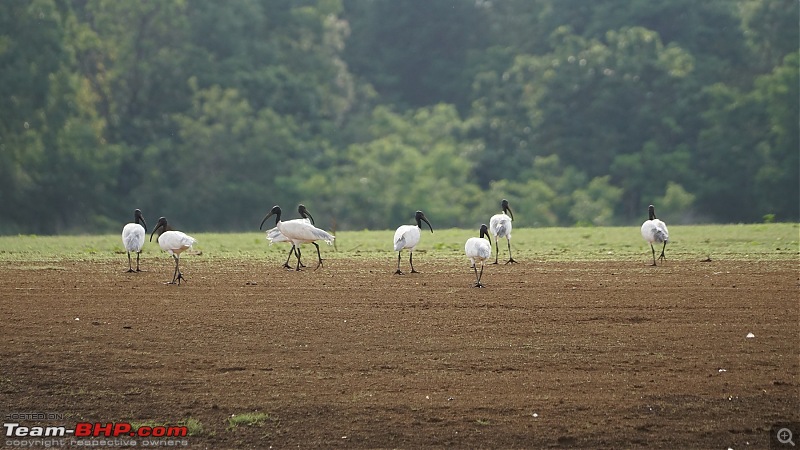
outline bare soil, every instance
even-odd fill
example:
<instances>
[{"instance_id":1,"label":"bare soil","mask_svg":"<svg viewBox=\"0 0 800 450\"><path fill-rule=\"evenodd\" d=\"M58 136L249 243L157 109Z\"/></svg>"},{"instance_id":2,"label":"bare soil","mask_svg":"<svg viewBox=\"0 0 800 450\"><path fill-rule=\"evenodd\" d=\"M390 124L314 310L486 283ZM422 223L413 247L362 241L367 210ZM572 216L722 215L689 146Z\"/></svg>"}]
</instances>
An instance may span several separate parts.
<instances>
[{"instance_id":1,"label":"bare soil","mask_svg":"<svg viewBox=\"0 0 800 450\"><path fill-rule=\"evenodd\" d=\"M486 289L473 288L474 276L466 260L459 263L422 253L414 258L419 274L393 275L396 260L390 255L380 263L330 257L319 270L290 271L281 268L282 259L243 262L198 256L182 258L185 285L164 285L172 276L172 261L166 254L141 260L144 273L125 274L128 261L37 263L0 263L0 300L2 307L0 396L5 414L24 412L65 413L67 426L81 421L178 423L189 418L201 421L204 430L187 441L196 448L423 448L453 446L459 448L769 448L769 428L779 421L800 421L798 265L797 261L669 261L655 268L642 261L559 263L526 260L514 265L487 266L483 279ZM269 419L257 426L228 427L230 416L253 412L268 413Z\"/></svg>"}]
</instances>

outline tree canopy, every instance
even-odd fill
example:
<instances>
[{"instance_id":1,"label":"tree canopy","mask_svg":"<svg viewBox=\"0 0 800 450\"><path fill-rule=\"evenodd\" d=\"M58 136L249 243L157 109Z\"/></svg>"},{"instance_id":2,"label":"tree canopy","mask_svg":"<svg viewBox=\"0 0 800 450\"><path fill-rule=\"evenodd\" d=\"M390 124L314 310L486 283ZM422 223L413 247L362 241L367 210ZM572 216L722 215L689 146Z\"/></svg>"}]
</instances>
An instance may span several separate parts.
<instances>
[{"instance_id":1,"label":"tree canopy","mask_svg":"<svg viewBox=\"0 0 800 450\"><path fill-rule=\"evenodd\" d=\"M165 216L186 230L251 230L275 203L289 210L304 202L325 227L387 229L410 221L415 210L423 209L438 227L474 227L498 211L502 197L512 202L518 226L627 225L646 220L647 205L653 203L670 223L800 221L800 120L798 3L794 0L613 0L595 3L581 0L300 0L182 0L122 2L114 0L11 0L0 3L0 97L6 106L0 113L0 202L7 212L0 217L0 233L60 233L115 230L139 208L149 217Z\"/></svg>"}]
</instances>

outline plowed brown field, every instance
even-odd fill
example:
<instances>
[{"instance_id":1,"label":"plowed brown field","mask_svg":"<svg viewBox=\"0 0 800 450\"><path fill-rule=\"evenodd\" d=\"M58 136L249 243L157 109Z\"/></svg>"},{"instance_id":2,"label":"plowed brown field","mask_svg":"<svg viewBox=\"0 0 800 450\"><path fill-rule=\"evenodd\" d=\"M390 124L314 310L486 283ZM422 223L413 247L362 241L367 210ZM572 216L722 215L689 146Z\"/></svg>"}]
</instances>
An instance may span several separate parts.
<instances>
[{"instance_id":1,"label":"plowed brown field","mask_svg":"<svg viewBox=\"0 0 800 450\"><path fill-rule=\"evenodd\" d=\"M5 414L36 411L64 413L67 423L124 421L175 424L189 418L201 421L203 431L186 439L192 447L223 448L413 448L454 446L460 448L769 448L769 428L775 422L800 419L798 265L797 261L669 261L657 268L640 261L560 263L527 261L514 265L486 266L483 289L473 288L474 276L465 261L441 260L422 254L414 260L420 274L393 275L395 259L383 262L329 259L320 270L287 271L276 261L254 262L187 257L181 263L187 282L182 287L162 284L172 276L172 261L166 255L142 260L143 273L126 274L127 260L47 263L0 263L0 300L2 306L0 395ZM270 419L257 426L228 427L230 416L253 412L267 413Z\"/></svg>"}]
</instances>

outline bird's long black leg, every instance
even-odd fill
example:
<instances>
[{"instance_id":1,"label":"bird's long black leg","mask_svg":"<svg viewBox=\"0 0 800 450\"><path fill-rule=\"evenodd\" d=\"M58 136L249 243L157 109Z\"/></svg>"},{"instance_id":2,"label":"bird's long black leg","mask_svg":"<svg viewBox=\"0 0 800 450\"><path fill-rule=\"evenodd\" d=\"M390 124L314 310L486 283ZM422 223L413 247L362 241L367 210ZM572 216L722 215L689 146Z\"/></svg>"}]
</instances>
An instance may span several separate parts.
<instances>
[{"instance_id":1,"label":"bird's long black leg","mask_svg":"<svg viewBox=\"0 0 800 450\"><path fill-rule=\"evenodd\" d=\"M174 256L176 263L176 268L177 276L175 280L175 282L176 280L178 285L180 285L182 279L184 282L185 280L179 268L179 263L180 255Z\"/></svg>"},{"instance_id":2,"label":"bird's long black leg","mask_svg":"<svg viewBox=\"0 0 800 450\"><path fill-rule=\"evenodd\" d=\"M651 242L651 248L653 256L653 262L652 266L656 266L657 264L656 265L655 251L653 246Z\"/></svg>"},{"instance_id":3,"label":"bird's long black leg","mask_svg":"<svg viewBox=\"0 0 800 450\"><path fill-rule=\"evenodd\" d=\"M410 251L409 254L409 260L411 268L411 273L420 273L413 268L413 251Z\"/></svg>"},{"instance_id":4,"label":"bird's long black leg","mask_svg":"<svg viewBox=\"0 0 800 450\"><path fill-rule=\"evenodd\" d=\"M479 275L477 270L477 266L473 264L473 268L475 272L476 278L476 282L474 286L475 287L482 287L480 280L481 275ZM482 266L481 274L482 274L483 267Z\"/></svg>"},{"instance_id":5,"label":"bird's long black leg","mask_svg":"<svg viewBox=\"0 0 800 450\"><path fill-rule=\"evenodd\" d=\"M402 276L403 272L400 270L401 254L402 249L401 251L398 252L397 267L395 274L401 274Z\"/></svg>"},{"instance_id":6,"label":"bird's long black leg","mask_svg":"<svg viewBox=\"0 0 800 450\"><path fill-rule=\"evenodd\" d=\"M476 287L484 287L481 282L483 270L484 268L484 263L482 262L480 274L478 276Z\"/></svg>"},{"instance_id":7,"label":"bird's long black leg","mask_svg":"<svg viewBox=\"0 0 800 450\"><path fill-rule=\"evenodd\" d=\"M318 254L318 265L315 269L315 270L319 268L319 267L323 265L323 261L321 257L320 250L318 245L316 242L312 242L312 244L316 247Z\"/></svg>"},{"instance_id":8,"label":"bird's long black leg","mask_svg":"<svg viewBox=\"0 0 800 450\"><path fill-rule=\"evenodd\" d=\"M185 279L182 274L179 268L179 261L180 257L179 254L176 258L176 262L177 278L178 285L180 285L181 280L185 281Z\"/></svg>"},{"instance_id":9,"label":"bird's long black leg","mask_svg":"<svg viewBox=\"0 0 800 450\"><path fill-rule=\"evenodd\" d=\"M130 252L128 252L129 266L129 270L126 272L130 273L135 271L132 268L132 264L131 259Z\"/></svg>"},{"instance_id":10,"label":"bird's long black leg","mask_svg":"<svg viewBox=\"0 0 800 450\"><path fill-rule=\"evenodd\" d=\"M509 259L506 263L506 264L513 263L517 263L513 258L511 255L510 239L507 238L508 247L509 255Z\"/></svg>"},{"instance_id":11,"label":"bird's long black leg","mask_svg":"<svg viewBox=\"0 0 800 450\"><path fill-rule=\"evenodd\" d=\"M666 245L666 242L664 242L662 249L662 251L660 255L659 260L663 262L666 258L664 253Z\"/></svg>"},{"instance_id":12,"label":"bird's long black leg","mask_svg":"<svg viewBox=\"0 0 800 450\"><path fill-rule=\"evenodd\" d=\"M297 259L296 271L300 271L300 261L301 253L299 245L298 247L297 245L295 249L296 253Z\"/></svg>"},{"instance_id":13,"label":"bird's long black leg","mask_svg":"<svg viewBox=\"0 0 800 450\"><path fill-rule=\"evenodd\" d=\"M175 267L173 277L172 281L165 284L175 284L178 277L178 272L179 274L178 267L178 261L177 257L173 254L172 256L175 261Z\"/></svg>"},{"instance_id":14,"label":"bird's long black leg","mask_svg":"<svg viewBox=\"0 0 800 450\"><path fill-rule=\"evenodd\" d=\"M492 264L498 264L499 249L498 238L496 235L495 240L495 251L496 259L494 263Z\"/></svg>"},{"instance_id":15,"label":"bird's long black leg","mask_svg":"<svg viewBox=\"0 0 800 450\"><path fill-rule=\"evenodd\" d=\"M295 245L293 244L287 257L287 259L284 265L283 266L284 268L291 269L291 266L288 264L291 257L291 256L295 254Z\"/></svg>"},{"instance_id":16,"label":"bird's long black leg","mask_svg":"<svg viewBox=\"0 0 800 450\"><path fill-rule=\"evenodd\" d=\"M136 272L140 272L139 261L140 256L140 252L137 252L137 265Z\"/></svg>"}]
</instances>

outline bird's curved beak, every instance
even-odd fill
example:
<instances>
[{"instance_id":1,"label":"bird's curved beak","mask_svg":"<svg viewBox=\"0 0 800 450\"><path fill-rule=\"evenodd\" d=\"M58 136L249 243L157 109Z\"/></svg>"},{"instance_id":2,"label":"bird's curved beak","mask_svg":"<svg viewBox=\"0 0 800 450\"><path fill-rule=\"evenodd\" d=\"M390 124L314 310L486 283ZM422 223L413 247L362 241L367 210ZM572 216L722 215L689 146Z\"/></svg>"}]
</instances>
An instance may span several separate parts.
<instances>
[{"instance_id":1,"label":"bird's curved beak","mask_svg":"<svg viewBox=\"0 0 800 450\"><path fill-rule=\"evenodd\" d=\"M430 223L425 216L422 216L421 219L422 220L428 225L432 233L433 233L433 229Z\"/></svg>"},{"instance_id":2,"label":"bird's curved beak","mask_svg":"<svg viewBox=\"0 0 800 450\"><path fill-rule=\"evenodd\" d=\"M152 230L151 235L149 241L152 242L152 238L154 234L154 233L163 225L159 224Z\"/></svg>"},{"instance_id":3,"label":"bird's curved beak","mask_svg":"<svg viewBox=\"0 0 800 450\"><path fill-rule=\"evenodd\" d=\"M511 218L513 221L513 212L511 210L510 206L506 206L505 208L504 206L504 212L506 212Z\"/></svg>"},{"instance_id":4,"label":"bird's curved beak","mask_svg":"<svg viewBox=\"0 0 800 450\"><path fill-rule=\"evenodd\" d=\"M146 234L147 231L147 227L148 229L146 222L143 217L140 217L141 220Z\"/></svg>"},{"instance_id":5,"label":"bird's curved beak","mask_svg":"<svg viewBox=\"0 0 800 450\"><path fill-rule=\"evenodd\" d=\"M262 221L259 228L261 230L263 226L263 225L266 221L268 219L273 215L273 212L271 212L267 214Z\"/></svg>"},{"instance_id":6,"label":"bird's curved beak","mask_svg":"<svg viewBox=\"0 0 800 450\"><path fill-rule=\"evenodd\" d=\"M313 217L308 211L304 211L303 215L308 217L313 225L315 225L315 223Z\"/></svg>"}]
</instances>

